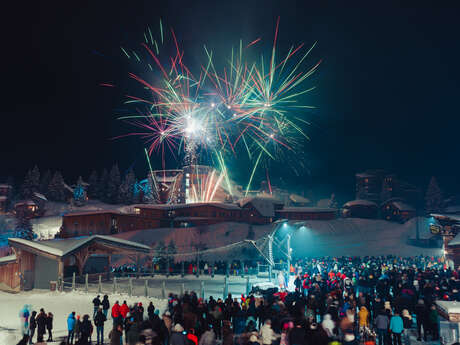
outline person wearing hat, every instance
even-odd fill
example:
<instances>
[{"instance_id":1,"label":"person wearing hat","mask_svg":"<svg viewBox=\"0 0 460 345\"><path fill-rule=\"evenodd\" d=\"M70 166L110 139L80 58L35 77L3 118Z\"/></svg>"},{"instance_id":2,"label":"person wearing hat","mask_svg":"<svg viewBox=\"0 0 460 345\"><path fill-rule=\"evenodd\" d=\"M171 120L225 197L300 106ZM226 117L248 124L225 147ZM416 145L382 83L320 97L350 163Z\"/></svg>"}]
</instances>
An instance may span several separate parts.
<instances>
[{"instance_id":1,"label":"person wearing hat","mask_svg":"<svg viewBox=\"0 0 460 345\"><path fill-rule=\"evenodd\" d=\"M184 328L178 323L173 327L169 342L170 345L188 345L187 343L187 339L184 330Z\"/></svg>"}]
</instances>

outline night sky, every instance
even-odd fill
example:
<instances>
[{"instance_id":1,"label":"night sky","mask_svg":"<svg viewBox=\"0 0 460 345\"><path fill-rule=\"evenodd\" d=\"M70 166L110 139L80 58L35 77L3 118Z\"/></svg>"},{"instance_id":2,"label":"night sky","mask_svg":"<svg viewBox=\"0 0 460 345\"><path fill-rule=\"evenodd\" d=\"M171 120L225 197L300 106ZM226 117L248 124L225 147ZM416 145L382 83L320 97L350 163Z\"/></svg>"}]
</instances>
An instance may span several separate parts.
<instances>
[{"instance_id":1,"label":"night sky","mask_svg":"<svg viewBox=\"0 0 460 345\"><path fill-rule=\"evenodd\" d=\"M136 47L142 40L145 27L157 28L160 16L167 27L173 27L192 64L203 55L203 43L220 53L243 38L246 42L260 37L270 44L273 36L276 20L280 15L280 50L286 51L292 43L317 44L311 61L324 60L312 82L318 88L308 96L308 103L319 107L308 115L313 125L306 130L312 139L304 148L309 168L298 178L282 165L273 168L274 174L285 174L285 181L326 194L334 193L352 195L354 187L354 173L369 168L384 168L425 189L431 175L435 175L447 194L460 192L458 176L460 149L457 143L460 130L459 104L460 56L458 21L460 4L453 2L403 2L405 6L396 1L331 2L319 1L122 1L118 3L111 1L41 1L28 5L21 3L7 11L2 26L2 89L0 151L0 181L10 175L20 181L28 168L38 163L40 169L62 170L65 178L72 182L80 175L87 177L92 170L110 167L116 160L123 171L132 165L140 176L145 174L147 168L140 138L110 140L130 130L123 123L115 120L115 112L122 104L122 93L98 86L103 82L115 82L125 79L132 68L120 50L120 46Z\"/></svg>"}]
</instances>

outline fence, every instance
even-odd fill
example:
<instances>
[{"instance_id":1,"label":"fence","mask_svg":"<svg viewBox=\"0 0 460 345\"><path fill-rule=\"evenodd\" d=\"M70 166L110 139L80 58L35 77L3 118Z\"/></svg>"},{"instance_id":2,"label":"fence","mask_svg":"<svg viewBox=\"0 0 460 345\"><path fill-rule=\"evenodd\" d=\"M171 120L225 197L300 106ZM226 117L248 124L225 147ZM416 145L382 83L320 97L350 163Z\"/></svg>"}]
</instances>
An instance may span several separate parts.
<instances>
[{"instance_id":1,"label":"fence","mask_svg":"<svg viewBox=\"0 0 460 345\"><path fill-rule=\"evenodd\" d=\"M156 277L146 274L139 274L128 276L118 277L115 275L107 276L107 274L87 274L83 276L74 276L56 282L56 288L60 291L68 292L73 291L77 291L95 294L126 294L130 296L140 296L156 298L166 298L169 293L182 294L186 291L195 291L199 297L206 298L210 296L219 297L226 297L230 292L236 295L243 294L247 294L251 291L253 279L247 274L245 278L239 277L217 276L214 278L210 277L206 280L200 279L182 279L179 277L174 278Z\"/></svg>"}]
</instances>

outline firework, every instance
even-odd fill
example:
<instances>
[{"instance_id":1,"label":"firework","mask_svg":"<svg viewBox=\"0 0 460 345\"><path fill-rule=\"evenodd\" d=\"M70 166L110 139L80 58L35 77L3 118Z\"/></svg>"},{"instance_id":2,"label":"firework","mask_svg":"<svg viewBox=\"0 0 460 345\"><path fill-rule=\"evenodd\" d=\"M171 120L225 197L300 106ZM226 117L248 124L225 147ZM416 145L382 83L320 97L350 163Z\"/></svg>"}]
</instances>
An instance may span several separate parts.
<instances>
[{"instance_id":1,"label":"firework","mask_svg":"<svg viewBox=\"0 0 460 345\"><path fill-rule=\"evenodd\" d=\"M304 117L303 109L313 107L303 103L304 95L315 88L305 86L307 80L317 69L320 62L305 67L308 57L315 45L305 50L303 44L291 47L285 56L277 53L277 42L279 27L279 18L276 25L272 49L267 62L262 54L259 59L252 61L245 57L247 50L255 48L262 38L256 39L244 45L241 40L237 49L232 48L230 58L223 68L217 68L212 51L204 47L205 61L194 75L185 64L184 52L180 47L173 30L167 32L160 21L160 37L156 39L149 28L144 34L144 40L141 44L142 52L121 48L124 55L128 58L145 65L145 75L130 73L130 77L138 82L148 92L146 96L127 95L126 103L136 105L136 113L121 117L142 130L127 135L140 135L148 145L148 155L160 154L164 165L167 152L177 159L183 159L185 165L199 164L202 156L211 156L221 173L212 173L204 184L204 189L196 190L193 199L210 201L218 187L224 180L231 191L228 173L225 162L245 154L252 164L246 194L260 165L267 166L270 161L279 160L287 152L294 153L298 151L299 142L308 138L304 130L308 122Z\"/></svg>"}]
</instances>

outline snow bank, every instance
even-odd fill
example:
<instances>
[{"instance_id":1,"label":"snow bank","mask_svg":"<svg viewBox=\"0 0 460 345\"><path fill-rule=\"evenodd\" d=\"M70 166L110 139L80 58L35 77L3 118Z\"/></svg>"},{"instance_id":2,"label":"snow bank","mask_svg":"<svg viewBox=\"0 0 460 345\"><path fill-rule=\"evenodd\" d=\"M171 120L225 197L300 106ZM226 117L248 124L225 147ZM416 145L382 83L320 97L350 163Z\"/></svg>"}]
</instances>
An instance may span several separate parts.
<instances>
[{"instance_id":1,"label":"snow bank","mask_svg":"<svg viewBox=\"0 0 460 345\"><path fill-rule=\"evenodd\" d=\"M46 312L52 312L54 316L54 334L56 339L67 334L67 325L66 321L69 314L74 311L79 315L89 314L92 321L93 310L92 299L96 296L80 292L64 293L35 290L30 292L25 292L18 294L11 294L0 292L0 325L0 344L15 344L21 339L20 328L19 312L25 304L31 305L31 310L38 310L43 307ZM151 300L155 306L161 313L165 311L167 307L167 301L153 298L138 297L116 294L118 295L109 295L111 306L117 299L122 303L125 299L129 306L135 302L141 302L146 308ZM107 337L112 325L110 314L104 330L106 338Z\"/></svg>"}]
</instances>

